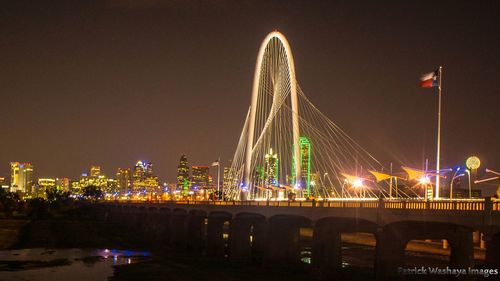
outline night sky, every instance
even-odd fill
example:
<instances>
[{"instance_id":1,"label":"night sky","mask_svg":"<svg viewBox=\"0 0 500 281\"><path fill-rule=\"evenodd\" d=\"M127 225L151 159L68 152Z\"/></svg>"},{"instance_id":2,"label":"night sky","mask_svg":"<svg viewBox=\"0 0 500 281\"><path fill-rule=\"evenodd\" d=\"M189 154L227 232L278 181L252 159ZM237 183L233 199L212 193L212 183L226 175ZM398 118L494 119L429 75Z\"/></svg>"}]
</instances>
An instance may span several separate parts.
<instances>
[{"instance_id":1,"label":"night sky","mask_svg":"<svg viewBox=\"0 0 500 281\"><path fill-rule=\"evenodd\" d=\"M300 86L315 105L383 163L421 167L426 157L433 163L435 156L437 93L435 89L418 88L419 76L444 65L443 83L442 166L461 164L468 155L478 155L489 169L500 170L500 1L494 1L197 1L117 1L4 1L0 8L0 175L9 176L9 161L33 162L38 177L76 177L91 164L101 165L106 174L114 175L117 167L130 167L138 160L152 161L161 180L173 181L181 152L187 154L190 164L208 165L220 155L225 163L232 158L250 101L254 67L259 46L266 34L276 29L284 33L291 45Z\"/></svg>"}]
</instances>

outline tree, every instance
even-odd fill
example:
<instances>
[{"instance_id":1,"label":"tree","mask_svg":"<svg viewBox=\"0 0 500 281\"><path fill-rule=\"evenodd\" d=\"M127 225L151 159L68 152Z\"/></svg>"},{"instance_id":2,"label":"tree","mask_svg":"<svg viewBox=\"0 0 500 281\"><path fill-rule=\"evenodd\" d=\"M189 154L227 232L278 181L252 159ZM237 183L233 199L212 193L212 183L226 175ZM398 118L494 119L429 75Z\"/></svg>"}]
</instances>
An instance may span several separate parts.
<instances>
[{"instance_id":1,"label":"tree","mask_svg":"<svg viewBox=\"0 0 500 281\"><path fill-rule=\"evenodd\" d=\"M103 199L104 197L104 195L102 191L99 187L92 185L84 187L83 197L86 199L97 200Z\"/></svg>"},{"instance_id":2,"label":"tree","mask_svg":"<svg viewBox=\"0 0 500 281\"><path fill-rule=\"evenodd\" d=\"M18 194L11 192L4 190L6 189L0 188L0 211L3 211L6 215L7 217L11 216L13 212L16 208L20 200L20 198Z\"/></svg>"}]
</instances>

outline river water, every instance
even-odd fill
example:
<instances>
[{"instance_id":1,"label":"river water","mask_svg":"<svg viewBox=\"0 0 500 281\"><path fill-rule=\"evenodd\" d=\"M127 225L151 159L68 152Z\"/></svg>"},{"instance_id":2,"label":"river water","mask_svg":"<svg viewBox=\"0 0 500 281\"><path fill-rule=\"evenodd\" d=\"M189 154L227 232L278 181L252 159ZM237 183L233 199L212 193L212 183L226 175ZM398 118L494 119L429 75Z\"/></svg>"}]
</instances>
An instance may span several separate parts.
<instances>
[{"instance_id":1,"label":"river water","mask_svg":"<svg viewBox=\"0 0 500 281\"><path fill-rule=\"evenodd\" d=\"M106 281L108 277L113 276L113 265L124 265L139 262L150 256L149 252L145 252L110 249L56 249L34 248L32 249L6 250L0 252L0 280L5 281L49 281L60 280L83 281Z\"/></svg>"}]
</instances>

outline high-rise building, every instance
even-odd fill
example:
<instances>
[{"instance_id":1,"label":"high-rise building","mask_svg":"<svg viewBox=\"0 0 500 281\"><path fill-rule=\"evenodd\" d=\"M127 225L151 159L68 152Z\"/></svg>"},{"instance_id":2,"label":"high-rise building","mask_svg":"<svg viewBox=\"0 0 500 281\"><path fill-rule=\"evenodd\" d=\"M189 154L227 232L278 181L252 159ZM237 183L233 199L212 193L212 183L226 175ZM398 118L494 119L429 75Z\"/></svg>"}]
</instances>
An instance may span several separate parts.
<instances>
[{"instance_id":1,"label":"high-rise building","mask_svg":"<svg viewBox=\"0 0 500 281\"><path fill-rule=\"evenodd\" d=\"M152 163L148 162L138 161L134 167L133 176L133 181L132 183L134 191L156 191L159 185L158 182L158 177L153 175L153 167Z\"/></svg>"},{"instance_id":2,"label":"high-rise building","mask_svg":"<svg viewBox=\"0 0 500 281\"><path fill-rule=\"evenodd\" d=\"M36 196L45 198L46 196L46 191L51 190L55 190L56 188L56 180L52 178L39 178L38 181L38 187Z\"/></svg>"},{"instance_id":3,"label":"high-rise building","mask_svg":"<svg viewBox=\"0 0 500 281\"><path fill-rule=\"evenodd\" d=\"M68 192L70 188L70 182L69 178L56 178L55 181L55 183L57 190L65 192Z\"/></svg>"},{"instance_id":4,"label":"high-rise building","mask_svg":"<svg viewBox=\"0 0 500 281\"><path fill-rule=\"evenodd\" d=\"M180 158L177 170L177 190L181 190L187 193L189 189L190 181L190 177L189 172L190 172L188 164L187 156L183 154Z\"/></svg>"},{"instance_id":5,"label":"high-rise building","mask_svg":"<svg viewBox=\"0 0 500 281\"><path fill-rule=\"evenodd\" d=\"M107 178L106 192L111 193L119 192L118 191L118 183L116 179Z\"/></svg>"},{"instance_id":6,"label":"high-rise building","mask_svg":"<svg viewBox=\"0 0 500 281\"><path fill-rule=\"evenodd\" d=\"M278 156L277 154L273 154L273 152L272 148L271 148L269 153L265 155L264 172L264 184L266 187L273 186L277 186L279 185L278 180Z\"/></svg>"},{"instance_id":7,"label":"high-rise building","mask_svg":"<svg viewBox=\"0 0 500 281\"><path fill-rule=\"evenodd\" d=\"M9 191L9 186L7 182L7 179L4 177L0 177L0 188L4 188L2 189Z\"/></svg>"},{"instance_id":8,"label":"high-rise building","mask_svg":"<svg viewBox=\"0 0 500 281\"><path fill-rule=\"evenodd\" d=\"M16 192L18 190L19 180L19 169L20 163L18 162L12 162L10 163L11 167L11 179L10 184L11 190L12 192Z\"/></svg>"},{"instance_id":9,"label":"high-rise building","mask_svg":"<svg viewBox=\"0 0 500 281\"><path fill-rule=\"evenodd\" d=\"M27 163L11 162L11 191L16 192L22 192L28 195L32 194L34 184L33 175L33 165Z\"/></svg>"},{"instance_id":10,"label":"high-rise building","mask_svg":"<svg viewBox=\"0 0 500 281\"><path fill-rule=\"evenodd\" d=\"M232 185L232 177L233 179L231 167L224 167L223 172L223 189L225 190L229 190L229 189Z\"/></svg>"},{"instance_id":11,"label":"high-rise building","mask_svg":"<svg viewBox=\"0 0 500 281\"><path fill-rule=\"evenodd\" d=\"M306 189L306 195L309 195L311 190L310 191L311 185L310 187L311 177L311 144L307 137L300 137L299 141L300 153L301 180L302 187Z\"/></svg>"},{"instance_id":12,"label":"high-rise building","mask_svg":"<svg viewBox=\"0 0 500 281\"><path fill-rule=\"evenodd\" d=\"M96 166L92 165L91 167L90 165L90 176L93 177L99 177L99 176L101 173L101 168L100 166Z\"/></svg>"},{"instance_id":13,"label":"high-rise building","mask_svg":"<svg viewBox=\"0 0 500 281\"><path fill-rule=\"evenodd\" d=\"M95 186L99 188L103 191L107 191L108 189L108 184L107 177L103 174L101 174L101 170L99 166L91 166L89 170L89 173L82 173L82 174L80 178L78 187L81 189L86 187L89 186ZM77 187L77 185L74 186Z\"/></svg>"},{"instance_id":14,"label":"high-rise building","mask_svg":"<svg viewBox=\"0 0 500 281\"><path fill-rule=\"evenodd\" d=\"M192 172L191 179L191 189L198 190L207 189L210 187L209 174L209 167L207 166L192 166L191 168Z\"/></svg>"},{"instance_id":15,"label":"high-rise building","mask_svg":"<svg viewBox=\"0 0 500 281\"><path fill-rule=\"evenodd\" d=\"M130 169L122 168L118 168L116 175L117 184L117 188L119 192L123 193L128 192L131 186L131 176Z\"/></svg>"},{"instance_id":16,"label":"high-rise building","mask_svg":"<svg viewBox=\"0 0 500 281\"><path fill-rule=\"evenodd\" d=\"M300 180L296 181L295 170L295 160L292 156L292 182L296 185L300 186L304 191L304 195L307 196L310 194L311 170L311 143L307 137L300 137L299 142L299 157L301 172L301 176Z\"/></svg>"}]
</instances>

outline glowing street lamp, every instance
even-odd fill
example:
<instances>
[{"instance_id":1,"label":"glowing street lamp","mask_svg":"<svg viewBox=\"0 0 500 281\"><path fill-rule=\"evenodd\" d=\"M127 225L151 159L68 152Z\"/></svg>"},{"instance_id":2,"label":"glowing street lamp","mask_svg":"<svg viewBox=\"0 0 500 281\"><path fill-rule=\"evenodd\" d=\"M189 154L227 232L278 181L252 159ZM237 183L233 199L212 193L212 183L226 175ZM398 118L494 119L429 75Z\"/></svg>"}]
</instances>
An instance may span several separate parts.
<instances>
[{"instance_id":1,"label":"glowing street lamp","mask_svg":"<svg viewBox=\"0 0 500 281\"><path fill-rule=\"evenodd\" d=\"M418 179L418 181L423 188L424 188L425 192L425 196L427 199L431 199L432 198L432 194L431 192L432 188L429 189L429 187L427 187L431 184L431 180L430 179L426 174Z\"/></svg>"},{"instance_id":2,"label":"glowing street lamp","mask_svg":"<svg viewBox=\"0 0 500 281\"><path fill-rule=\"evenodd\" d=\"M352 186L356 188L362 187L363 185L363 180L361 178L357 178L352 182Z\"/></svg>"},{"instance_id":3,"label":"glowing street lamp","mask_svg":"<svg viewBox=\"0 0 500 281\"><path fill-rule=\"evenodd\" d=\"M426 185L430 184L430 178L428 176L424 176L422 177L418 180L421 185Z\"/></svg>"}]
</instances>

